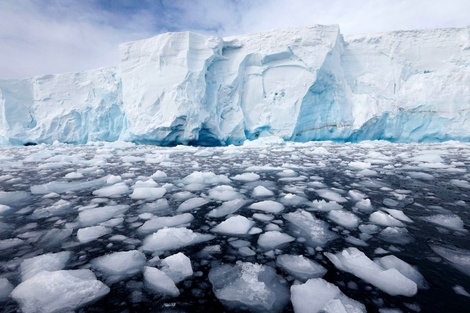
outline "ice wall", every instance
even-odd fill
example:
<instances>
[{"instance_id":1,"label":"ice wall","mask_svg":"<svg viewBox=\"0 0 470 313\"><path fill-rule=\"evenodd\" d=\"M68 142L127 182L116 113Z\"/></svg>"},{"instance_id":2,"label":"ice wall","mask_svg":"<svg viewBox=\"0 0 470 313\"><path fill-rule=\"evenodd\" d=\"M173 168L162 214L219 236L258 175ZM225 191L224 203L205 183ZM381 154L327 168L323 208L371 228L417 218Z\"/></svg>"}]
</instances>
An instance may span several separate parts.
<instances>
[{"instance_id":1,"label":"ice wall","mask_svg":"<svg viewBox=\"0 0 470 313\"><path fill-rule=\"evenodd\" d=\"M149 39L124 44L119 47L121 59L119 67L72 74L51 75L20 80L0 80L0 144L49 143L56 141L78 143L100 140L113 141L119 139L130 141L165 145L182 144L212 145L241 143L246 139L272 135L295 141L323 140L354 141L369 139L382 139L401 142L413 141L470 140L470 28L394 32L374 35L342 37L338 26L318 26L287 29L257 34L225 38L206 36L189 32L163 34Z\"/></svg>"},{"instance_id":2,"label":"ice wall","mask_svg":"<svg viewBox=\"0 0 470 313\"><path fill-rule=\"evenodd\" d=\"M85 143L89 141L113 141L118 139L125 124L125 117L122 112L121 87L120 79L115 68L103 68L81 73L73 73L54 75L47 75L28 79L12 80L0 80L0 144L52 143L56 141L67 143Z\"/></svg>"}]
</instances>

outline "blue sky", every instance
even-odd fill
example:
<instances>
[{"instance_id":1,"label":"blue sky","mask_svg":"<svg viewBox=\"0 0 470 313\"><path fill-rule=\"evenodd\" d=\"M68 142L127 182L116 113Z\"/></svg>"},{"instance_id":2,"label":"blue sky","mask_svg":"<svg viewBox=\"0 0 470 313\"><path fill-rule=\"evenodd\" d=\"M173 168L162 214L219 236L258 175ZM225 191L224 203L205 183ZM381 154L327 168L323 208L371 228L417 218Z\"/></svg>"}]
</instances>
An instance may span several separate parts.
<instances>
[{"instance_id":1,"label":"blue sky","mask_svg":"<svg viewBox=\"0 0 470 313\"><path fill-rule=\"evenodd\" d=\"M106 66L116 66L119 62L118 45L124 42L146 38L168 31L184 31L189 30L206 34L224 36L263 31L277 28L303 26L317 24L339 24L343 34L371 33L396 30L448 27L462 27L470 25L470 0L464 0L0 0L0 78L11 78L26 77L43 74L81 71Z\"/></svg>"}]
</instances>

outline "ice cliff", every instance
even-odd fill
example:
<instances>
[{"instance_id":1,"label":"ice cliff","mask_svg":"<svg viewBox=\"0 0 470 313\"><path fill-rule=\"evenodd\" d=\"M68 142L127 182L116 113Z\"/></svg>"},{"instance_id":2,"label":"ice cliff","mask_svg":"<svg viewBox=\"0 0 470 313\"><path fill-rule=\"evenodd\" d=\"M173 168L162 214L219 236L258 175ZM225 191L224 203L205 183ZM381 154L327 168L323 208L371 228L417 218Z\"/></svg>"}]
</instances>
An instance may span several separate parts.
<instances>
[{"instance_id":1,"label":"ice cliff","mask_svg":"<svg viewBox=\"0 0 470 313\"><path fill-rule=\"evenodd\" d=\"M265 33L225 38L206 36L189 32L163 34L149 39L124 44L119 47L121 61L118 67L73 74L50 75L19 80L0 80L0 144L49 143L56 141L73 143L122 140L163 145L182 144L214 145L221 144L238 144L248 139L272 135L295 141L323 140L352 141L379 139L401 142L415 141L470 140L470 28L404 31L362 36L342 37L338 26L318 26L279 30Z\"/></svg>"}]
</instances>

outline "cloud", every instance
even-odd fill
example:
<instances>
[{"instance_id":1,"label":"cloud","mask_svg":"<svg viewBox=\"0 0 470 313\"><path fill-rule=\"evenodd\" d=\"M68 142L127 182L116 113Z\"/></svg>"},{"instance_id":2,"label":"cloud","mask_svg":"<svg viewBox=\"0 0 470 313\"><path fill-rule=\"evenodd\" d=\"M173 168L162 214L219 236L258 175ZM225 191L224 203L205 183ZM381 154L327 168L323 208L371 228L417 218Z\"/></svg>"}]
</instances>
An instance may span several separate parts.
<instances>
[{"instance_id":1,"label":"cloud","mask_svg":"<svg viewBox=\"0 0 470 313\"><path fill-rule=\"evenodd\" d=\"M470 24L470 1L464 0L283 0L149 0L1 0L0 5L0 78L26 77L41 74L80 71L106 66L116 66L119 62L117 46L123 42L145 38L167 31L191 30L202 33L223 36L262 31L284 27L292 27L319 24L339 24L343 34L354 34L409 29L448 27L462 27Z\"/></svg>"}]
</instances>

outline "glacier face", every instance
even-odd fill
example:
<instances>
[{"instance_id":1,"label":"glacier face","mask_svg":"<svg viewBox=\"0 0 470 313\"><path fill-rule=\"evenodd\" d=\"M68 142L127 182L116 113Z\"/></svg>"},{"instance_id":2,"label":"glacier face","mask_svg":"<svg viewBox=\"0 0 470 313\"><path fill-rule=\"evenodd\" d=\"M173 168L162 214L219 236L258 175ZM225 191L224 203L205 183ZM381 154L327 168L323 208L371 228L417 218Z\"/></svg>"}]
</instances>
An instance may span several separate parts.
<instances>
[{"instance_id":1,"label":"glacier face","mask_svg":"<svg viewBox=\"0 0 470 313\"><path fill-rule=\"evenodd\" d=\"M351 141L379 139L401 142L413 141L470 140L470 45L470 28L395 32L364 36L342 37L338 26L318 26L279 30L265 33L225 38L206 36L188 32L163 34L149 39L124 44L119 47L121 60L118 67L73 74L50 75L20 80L0 80L0 144L49 143L55 141L75 143L122 140L163 145L184 144L211 145L235 144L262 136L275 136L294 141L324 140Z\"/></svg>"}]
</instances>

